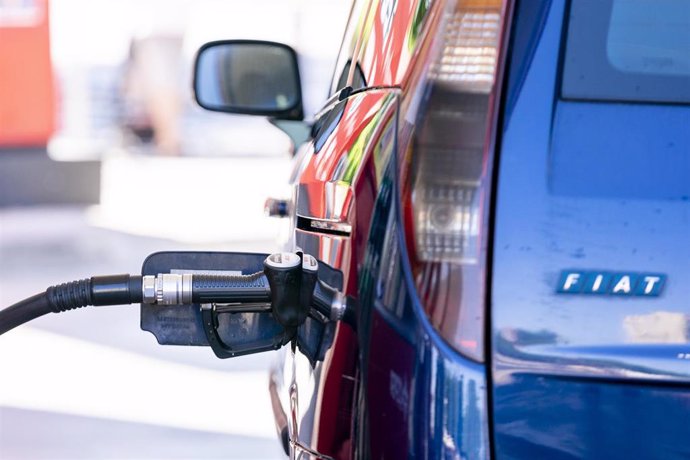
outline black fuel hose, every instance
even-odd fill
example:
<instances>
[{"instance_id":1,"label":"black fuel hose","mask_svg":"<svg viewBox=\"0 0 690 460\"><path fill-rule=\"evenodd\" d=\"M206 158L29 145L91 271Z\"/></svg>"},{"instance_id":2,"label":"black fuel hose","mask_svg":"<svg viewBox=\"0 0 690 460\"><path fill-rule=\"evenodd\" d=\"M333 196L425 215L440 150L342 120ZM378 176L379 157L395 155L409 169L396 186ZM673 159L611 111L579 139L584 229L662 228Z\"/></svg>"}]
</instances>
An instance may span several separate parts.
<instances>
[{"instance_id":1,"label":"black fuel hose","mask_svg":"<svg viewBox=\"0 0 690 460\"><path fill-rule=\"evenodd\" d=\"M49 287L45 292L40 293L16 303L0 312L0 335L20 325L49 313L58 313L88 306L125 305L141 302L142 296L142 283L141 276L125 275L98 276Z\"/></svg>"},{"instance_id":2,"label":"black fuel hose","mask_svg":"<svg viewBox=\"0 0 690 460\"><path fill-rule=\"evenodd\" d=\"M47 298L46 293L40 293L16 303L0 312L0 335L22 324L37 318L51 312L52 310Z\"/></svg>"}]
</instances>

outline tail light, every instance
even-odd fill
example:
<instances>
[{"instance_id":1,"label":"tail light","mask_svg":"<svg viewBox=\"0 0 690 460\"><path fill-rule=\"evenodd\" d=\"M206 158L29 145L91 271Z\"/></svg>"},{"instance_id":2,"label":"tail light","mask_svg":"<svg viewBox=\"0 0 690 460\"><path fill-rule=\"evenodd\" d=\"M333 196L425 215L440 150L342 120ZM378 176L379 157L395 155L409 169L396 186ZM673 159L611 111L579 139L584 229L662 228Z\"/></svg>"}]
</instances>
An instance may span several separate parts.
<instances>
[{"instance_id":1,"label":"tail light","mask_svg":"<svg viewBox=\"0 0 690 460\"><path fill-rule=\"evenodd\" d=\"M432 324L446 341L465 356L478 361L483 361L484 323L486 275L486 249L488 218L487 207L490 201L494 119L494 104L497 88L496 79L505 13L504 2L499 0L452 0L445 14L445 24L432 47L436 49L424 86L424 98L417 116L402 190L409 252L419 297Z\"/></svg>"}]
</instances>

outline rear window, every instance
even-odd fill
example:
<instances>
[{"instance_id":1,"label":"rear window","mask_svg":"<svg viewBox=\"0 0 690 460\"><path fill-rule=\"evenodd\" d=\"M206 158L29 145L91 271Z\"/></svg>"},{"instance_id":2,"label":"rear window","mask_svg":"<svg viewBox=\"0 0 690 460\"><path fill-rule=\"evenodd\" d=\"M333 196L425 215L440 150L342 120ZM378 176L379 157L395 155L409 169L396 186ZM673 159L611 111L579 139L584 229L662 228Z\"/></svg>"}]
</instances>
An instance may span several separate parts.
<instances>
[{"instance_id":1,"label":"rear window","mask_svg":"<svg viewBox=\"0 0 690 460\"><path fill-rule=\"evenodd\" d=\"M569 18L561 93L564 99L640 102L690 103L690 0L572 0Z\"/></svg>"}]
</instances>

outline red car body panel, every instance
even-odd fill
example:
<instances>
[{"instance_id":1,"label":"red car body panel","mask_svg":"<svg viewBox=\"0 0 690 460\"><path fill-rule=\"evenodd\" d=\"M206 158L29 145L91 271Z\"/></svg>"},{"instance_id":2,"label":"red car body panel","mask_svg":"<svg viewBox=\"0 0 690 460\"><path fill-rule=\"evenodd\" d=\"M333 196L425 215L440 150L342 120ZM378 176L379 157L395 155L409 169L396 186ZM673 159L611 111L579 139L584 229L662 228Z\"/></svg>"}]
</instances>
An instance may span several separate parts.
<instances>
[{"instance_id":1,"label":"red car body panel","mask_svg":"<svg viewBox=\"0 0 690 460\"><path fill-rule=\"evenodd\" d=\"M349 28L354 37L360 37L341 50L338 67L352 61L357 62L366 82L367 91L357 92L348 97L336 126L316 151L316 142L311 143L306 154L309 159L296 184L295 208L298 219L310 219L351 225L351 236L335 236L303 228L296 228L295 245L343 271L346 294L357 296L357 275L368 239L374 202L387 157L394 153L397 137L404 141L399 145L408 146L414 121L395 121L409 113L414 114L421 96L416 90L425 69L430 41L425 32L440 18L442 2L400 0L378 2L366 1L352 9L361 16L350 18ZM339 323L333 345L312 375L316 375L317 384L311 395L304 395L304 389L298 386L300 405L305 400L312 400L314 418L297 421L299 428L290 434L293 445L298 452L341 459L351 458L354 452L352 435L356 404L354 397L359 378L357 336L348 326ZM384 352L388 347L382 347L379 355L371 357L373 361L405 360L411 352L396 342L395 357ZM386 449L385 455L405 456L407 451L407 444L396 442L392 449ZM387 433L391 437L391 420L386 421L392 414L381 413L383 423L389 423ZM398 418L393 425L405 430L406 421ZM337 100L321 113L337 108ZM301 436L302 432L310 432L309 440ZM386 369L396 369L394 363L388 363ZM401 376L402 381L407 381L409 376ZM393 435L397 440L407 438ZM307 431L305 423L312 424Z\"/></svg>"}]
</instances>

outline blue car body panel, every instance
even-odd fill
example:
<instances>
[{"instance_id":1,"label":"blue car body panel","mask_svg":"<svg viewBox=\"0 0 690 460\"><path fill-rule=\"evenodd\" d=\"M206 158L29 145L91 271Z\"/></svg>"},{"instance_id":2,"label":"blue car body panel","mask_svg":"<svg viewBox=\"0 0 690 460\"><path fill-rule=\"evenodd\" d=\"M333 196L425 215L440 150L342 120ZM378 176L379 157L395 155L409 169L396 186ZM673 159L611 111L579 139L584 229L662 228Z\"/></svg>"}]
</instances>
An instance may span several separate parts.
<instances>
[{"instance_id":1,"label":"blue car body panel","mask_svg":"<svg viewBox=\"0 0 690 460\"><path fill-rule=\"evenodd\" d=\"M500 139L490 310L490 367L466 359L449 347L430 326L417 296L406 251L395 163L389 164L377 198L365 263L360 274L362 373L366 407L364 451L377 458L489 458L491 449L497 459L652 458L666 459L690 457L686 434L690 402L690 236L690 139L687 106L567 101L559 99L560 69L566 13L566 2L517 1ZM573 271L594 275L603 272L608 286L599 294L558 292L563 274ZM612 295L613 285L626 275L632 279L631 295ZM661 281L644 296L643 275L658 275Z\"/></svg>"},{"instance_id":2,"label":"blue car body panel","mask_svg":"<svg viewBox=\"0 0 690 460\"><path fill-rule=\"evenodd\" d=\"M560 98L560 61L563 51L566 2L552 2L542 22L537 14L521 14L521 8L534 2L518 2L513 43L534 43L512 54L500 148L491 291L491 369L493 441L497 459L649 458L670 459L690 457L687 429L690 418L690 197L690 107L668 104L565 101ZM657 296L618 295L558 292L563 271L600 272L620 274L654 273L666 278Z\"/></svg>"}]
</instances>

